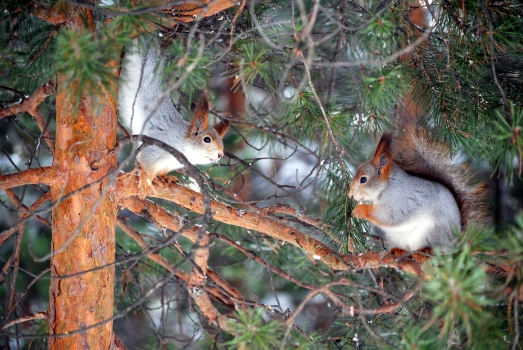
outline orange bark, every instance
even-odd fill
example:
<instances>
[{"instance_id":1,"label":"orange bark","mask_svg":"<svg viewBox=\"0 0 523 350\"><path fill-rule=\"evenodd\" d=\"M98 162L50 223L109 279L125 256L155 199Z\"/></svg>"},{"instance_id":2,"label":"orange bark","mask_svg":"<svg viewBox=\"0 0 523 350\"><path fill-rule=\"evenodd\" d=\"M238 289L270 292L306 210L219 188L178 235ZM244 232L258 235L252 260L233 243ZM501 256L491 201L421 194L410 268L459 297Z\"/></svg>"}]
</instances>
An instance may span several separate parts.
<instances>
[{"instance_id":1,"label":"orange bark","mask_svg":"<svg viewBox=\"0 0 523 350\"><path fill-rule=\"evenodd\" d=\"M54 87L52 83L48 83L37 89L32 95L28 97L23 99L20 103L14 103L3 108L0 108L0 118L26 112L32 113L37 110L39 106L47 97L53 93Z\"/></svg>"},{"instance_id":2,"label":"orange bark","mask_svg":"<svg viewBox=\"0 0 523 350\"><path fill-rule=\"evenodd\" d=\"M193 22L196 16L208 17L225 10L239 3L231 0L200 0L198 1L188 1L180 5L173 8L171 12L175 17L177 19L183 22Z\"/></svg>"},{"instance_id":3,"label":"orange bark","mask_svg":"<svg viewBox=\"0 0 523 350\"><path fill-rule=\"evenodd\" d=\"M52 252L60 251L51 258L51 269L53 277L65 276L112 263L115 255L115 223L117 206L103 193L107 180L61 202L52 212ZM116 105L110 94L100 97L103 101L98 101L87 96L81 101L79 109L76 113L71 110L72 103L68 102L67 97L68 92L59 87L57 98L57 133L54 165L69 173L64 188L52 187L51 191L53 202L58 201L64 195L101 178L117 165L114 157L96 172L90 169L90 164L109 149L116 143ZM49 334L65 334L103 321L113 316L114 268L107 268L71 278L51 280L49 311ZM112 321L95 329L64 338L50 339L49 345L51 349L85 349L89 348L110 349ZM99 115L92 114L98 104L103 106ZM75 239L66 244L73 234Z\"/></svg>"},{"instance_id":4,"label":"orange bark","mask_svg":"<svg viewBox=\"0 0 523 350\"><path fill-rule=\"evenodd\" d=\"M68 336L49 339L49 349L110 349L112 340L112 322L102 323L113 315L114 283L114 267L107 268L70 278L66 276L114 262L115 252L115 230L117 206L105 193L109 183L109 178L104 181L89 188L60 202L52 213L52 226L53 230L52 243L51 274L50 297L48 315L49 333L64 335L102 322L100 326L84 332L78 332ZM56 136L54 165L64 176L64 185L51 187L52 202L60 201L63 196L104 177L117 166L116 157L112 156L96 171L91 169L91 163L100 158L115 146L117 134L117 104L112 94L107 92L83 96L77 110L73 110L74 103L68 98L76 94L71 91L65 91L64 85L58 84L56 101ZM74 24L81 27L81 20Z\"/></svg>"},{"instance_id":5,"label":"orange bark","mask_svg":"<svg viewBox=\"0 0 523 350\"><path fill-rule=\"evenodd\" d=\"M52 167L42 167L38 168L33 168L18 172L19 173L13 173L0 175L0 190L3 190L20 186L31 184L44 184L52 186L57 185L58 186L60 182L60 178L59 169Z\"/></svg>"},{"instance_id":6,"label":"orange bark","mask_svg":"<svg viewBox=\"0 0 523 350\"><path fill-rule=\"evenodd\" d=\"M60 25L66 22L70 15L70 9L66 6L58 4L51 8L45 7L38 7L37 12L37 16L41 19L50 23L54 25Z\"/></svg>"}]
</instances>

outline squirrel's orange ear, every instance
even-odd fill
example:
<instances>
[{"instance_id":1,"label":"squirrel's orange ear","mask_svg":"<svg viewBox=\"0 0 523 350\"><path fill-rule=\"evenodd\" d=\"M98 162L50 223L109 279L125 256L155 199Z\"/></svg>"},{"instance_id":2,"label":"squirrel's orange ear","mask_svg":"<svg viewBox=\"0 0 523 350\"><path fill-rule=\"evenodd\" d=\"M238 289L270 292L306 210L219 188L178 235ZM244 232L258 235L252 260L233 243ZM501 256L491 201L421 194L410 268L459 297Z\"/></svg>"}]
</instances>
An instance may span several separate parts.
<instances>
[{"instance_id":1,"label":"squirrel's orange ear","mask_svg":"<svg viewBox=\"0 0 523 350\"><path fill-rule=\"evenodd\" d=\"M206 92L204 92L199 99L196 108L195 114L191 120L191 124L188 130L187 136L196 136L208 128L208 119L209 111L208 96Z\"/></svg>"},{"instance_id":2,"label":"squirrel's orange ear","mask_svg":"<svg viewBox=\"0 0 523 350\"><path fill-rule=\"evenodd\" d=\"M230 123L228 119L223 119L221 122L214 126L214 127L217 132L219 135L219 136L223 138L229 127Z\"/></svg>"},{"instance_id":3,"label":"squirrel's orange ear","mask_svg":"<svg viewBox=\"0 0 523 350\"><path fill-rule=\"evenodd\" d=\"M388 174L392 165L392 161L393 157L392 152L392 135L389 133L384 133L380 139L378 144L373 158L371 162L374 166L374 167L378 168L378 175L381 175L383 173Z\"/></svg>"}]
</instances>

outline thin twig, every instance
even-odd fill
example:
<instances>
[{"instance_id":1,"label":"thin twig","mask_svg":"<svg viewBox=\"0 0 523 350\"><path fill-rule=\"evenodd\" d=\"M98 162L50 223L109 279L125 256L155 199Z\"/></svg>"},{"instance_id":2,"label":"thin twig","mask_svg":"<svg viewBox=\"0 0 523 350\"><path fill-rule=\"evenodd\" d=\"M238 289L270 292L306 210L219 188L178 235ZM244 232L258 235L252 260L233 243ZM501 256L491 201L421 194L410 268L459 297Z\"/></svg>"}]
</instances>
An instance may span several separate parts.
<instances>
[{"instance_id":1,"label":"thin twig","mask_svg":"<svg viewBox=\"0 0 523 350\"><path fill-rule=\"evenodd\" d=\"M484 0L480 0L481 7L486 17L488 24L489 32L488 30L489 39L489 43L490 61L493 79L502 97L504 103L505 113L505 118L510 125L512 125L512 119L510 113L510 105L505 93L501 85L498 80L495 65L494 48L493 27L490 15L483 1Z\"/></svg>"},{"instance_id":2,"label":"thin twig","mask_svg":"<svg viewBox=\"0 0 523 350\"><path fill-rule=\"evenodd\" d=\"M47 317L47 314L43 312L39 312L34 314L22 317L14 320L4 325L2 328L4 330L16 324L33 320L38 319L43 319Z\"/></svg>"}]
</instances>

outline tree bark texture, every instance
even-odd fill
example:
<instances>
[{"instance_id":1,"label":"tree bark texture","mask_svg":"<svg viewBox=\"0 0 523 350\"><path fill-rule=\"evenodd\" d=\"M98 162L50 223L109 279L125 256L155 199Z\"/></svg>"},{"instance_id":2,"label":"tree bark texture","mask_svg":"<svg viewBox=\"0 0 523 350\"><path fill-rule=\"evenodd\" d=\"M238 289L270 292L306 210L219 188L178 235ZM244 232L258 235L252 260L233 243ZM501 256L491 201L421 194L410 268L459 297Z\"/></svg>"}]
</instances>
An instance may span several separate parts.
<instances>
[{"instance_id":1,"label":"tree bark texture","mask_svg":"<svg viewBox=\"0 0 523 350\"><path fill-rule=\"evenodd\" d=\"M114 286L114 267L108 267L91 272L83 273L84 271L105 266L113 262L115 255L115 231L117 204L105 194L111 184L108 178L64 200L60 199L71 192L105 177L109 172L117 167L116 156L109 157L102 167L95 171L91 169L91 163L100 158L115 146L117 133L117 104L112 94L106 92L84 96L81 100L77 110L73 109L74 102L68 99L75 94L65 90L63 86L58 86L56 102L56 142L54 166L61 170L62 184L51 188L53 202L60 202L52 212L52 226L53 230L51 267L52 279L50 289L49 316L49 334L63 335L100 323L101 325L90 330L77 332L70 336L60 336L49 340L49 349L110 349L112 340L112 322L102 323L113 316ZM80 274L73 277L66 277L73 274Z\"/></svg>"},{"instance_id":2,"label":"tree bark texture","mask_svg":"<svg viewBox=\"0 0 523 350\"><path fill-rule=\"evenodd\" d=\"M201 0L193 2L187 1L179 5L173 7L169 12L178 20L185 22L192 22L198 16L204 17L208 17L225 10L229 8L239 4L240 2L229 0Z\"/></svg>"}]
</instances>

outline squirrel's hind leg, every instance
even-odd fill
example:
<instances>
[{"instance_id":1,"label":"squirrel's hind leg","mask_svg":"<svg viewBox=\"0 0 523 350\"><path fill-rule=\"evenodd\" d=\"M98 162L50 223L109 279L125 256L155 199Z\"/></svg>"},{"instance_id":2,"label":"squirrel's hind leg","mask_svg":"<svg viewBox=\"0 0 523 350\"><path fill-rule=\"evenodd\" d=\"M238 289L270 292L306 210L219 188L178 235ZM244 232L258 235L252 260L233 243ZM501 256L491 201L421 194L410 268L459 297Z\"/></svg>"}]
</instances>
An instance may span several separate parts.
<instances>
[{"instance_id":1,"label":"squirrel's hind leg","mask_svg":"<svg viewBox=\"0 0 523 350\"><path fill-rule=\"evenodd\" d=\"M161 192L156 189L158 185L165 184L175 183L179 180L174 176L167 176L167 172L161 172L156 174L148 173L142 169L140 169L139 174L139 187L140 191L138 195L140 199L145 199L146 196L151 195L153 196L161 194L159 193Z\"/></svg>"},{"instance_id":2,"label":"squirrel's hind leg","mask_svg":"<svg viewBox=\"0 0 523 350\"><path fill-rule=\"evenodd\" d=\"M152 186L152 182L155 176L155 175L148 172L142 167L138 166L137 165L139 181L138 179L138 187L139 191L138 196L140 199L144 199L152 192L154 192L154 187Z\"/></svg>"},{"instance_id":3,"label":"squirrel's hind leg","mask_svg":"<svg viewBox=\"0 0 523 350\"><path fill-rule=\"evenodd\" d=\"M153 146L147 146L140 152L139 152L136 158L136 167L139 172L139 192L138 197L141 199L145 199L148 195L157 193L154 188L153 181L157 176L165 175L165 172L157 168L160 163L159 160L163 154L161 150Z\"/></svg>"},{"instance_id":4,"label":"squirrel's hind leg","mask_svg":"<svg viewBox=\"0 0 523 350\"><path fill-rule=\"evenodd\" d=\"M138 189L139 193L138 195L141 199L145 198L145 196L141 196L142 189L141 182L141 172L138 168L134 168L134 169L128 172L121 174L120 177L123 182L130 185L132 182L136 182L136 175L138 175Z\"/></svg>"},{"instance_id":5,"label":"squirrel's hind leg","mask_svg":"<svg viewBox=\"0 0 523 350\"><path fill-rule=\"evenodd\" d=\"M122 180L126 183L136 182L136 175L138 175L138 192L137 196L141 199L145 199L154 189L152 189L152 182L147 173L138 167L130 171L121 175Z\"/></svg>"}]
</instances>

